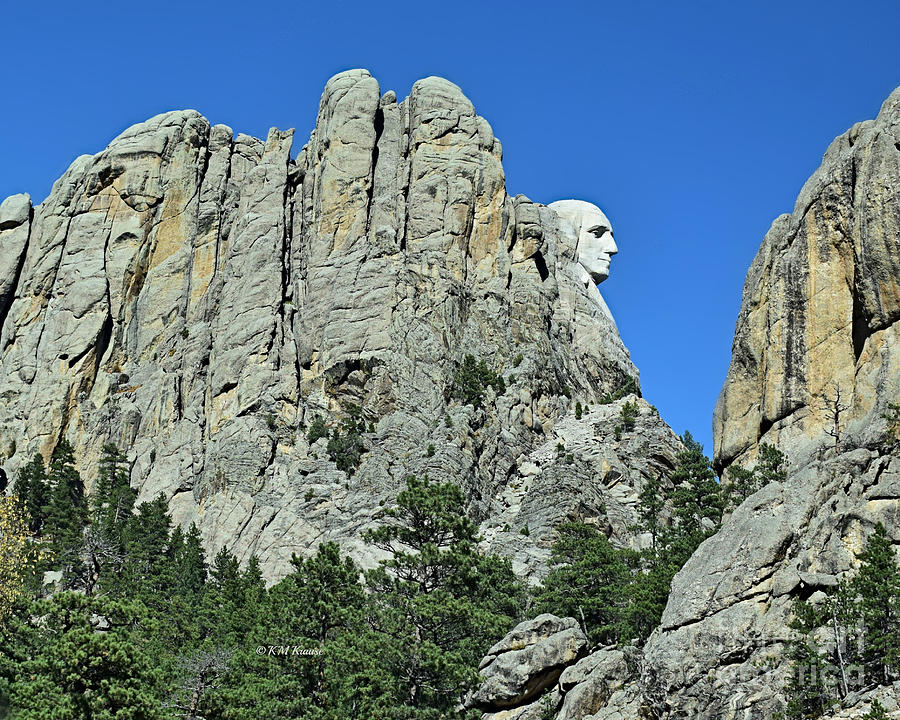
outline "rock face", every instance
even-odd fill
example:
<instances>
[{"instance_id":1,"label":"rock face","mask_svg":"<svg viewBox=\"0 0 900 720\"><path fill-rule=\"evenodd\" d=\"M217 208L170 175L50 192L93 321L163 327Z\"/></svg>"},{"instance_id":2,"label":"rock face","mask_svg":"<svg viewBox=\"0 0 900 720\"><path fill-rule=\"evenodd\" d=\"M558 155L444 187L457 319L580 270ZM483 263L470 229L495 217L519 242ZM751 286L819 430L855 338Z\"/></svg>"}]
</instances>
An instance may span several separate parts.
<instances>
[{"instance_id":1,"label":"rock face","mask_svg":"<svg viewBox=\"0 0 900 720\"><path fill-rule=\"evenodd\" d=\"M881 521L900 544L900 453L880 414L900 393L900 354L897 349L900 309L900 89L890 96L876 120L859 124L831 144L822 166L805 185L793 215L779 218L768 233L748 275L734 345L733 361L715 412L715 457L720 470L737 461L753 464L760 443L775 443L791 461L787 481L768 485L750 497L727 519L718 533L703 543L675 578L661 624L645 646L640 687L642 718L770 718L783 709L782 689L790 670L783 653L793 598L818 602L824 591L853 570L874 524ZM836 387L844 409L835 428ZM860 717L851 706L834 717Z\"/></svg>"},{"instance_id":2,"label":"rock face","mask_svg":"<svg viewBox=\"0 0 900 720\"><path fill-rule=\"evenodd\" d=\"M637 709L636 694L625 690L628 681L633 679L636 658L634 649L601 648L588 655L587 640L574 618L560 618L547 613L521 623L489 650L480 667L482 683L468 700L467 705L485 710L484 720L541 720L549 715L559 720L581 720L594 717L629 718ZM610 704L625 707L625 715L616 710L613 715L603 714Z\"/></svg>"},{"instance_id":3,"label":"rock face","mask_svg":"<svg viewBox=\"0 0 900 720\"><path fill-rule=\"evenodd\" d=\"M490 648L479 669L484 682L472 695L468 705L486 710L501 710L529 703L554 686L563 670L586 653L588 645L587 639L574 618L561 618L548 614L544 614L519 624L499 642Z\"/></svg>"},{"instance_id":4,"label":"rock face","mask_svg":"<svg viewBox=\"0 0 900 720\"><path fill-rule=\"evenodd\" d=\"M884 430L881 415L887 403L900 399L900 250L900 88L887 99L876 119L856 124L829 146L822 164L801 190L793 213L776 218L748 272L734 341L732 362L714 416L715 463L721 470L736 460L752 461L759 441L790 447L794 456L819 448L834 430L834 404L838 391L843 409L836 433L872 444Z\"/></svg>"},{"instance_id":5,"label":"rock face","mask_svg":"<svg viewBox=\"0 0 900 720\"><path fill-rule=\"evenodd\" d=\"M35 209L26 195L8 198L0 209L0 445L19 448L3 465L11 478L36 450L47 457L63 437L72 442L82 470L89 478L107 441L127 450L140 501L164 493L178 523L197 522L209 550L226 544L243 559L256 552L269 579L288 571L291 554L313 552L320 542L336 539L366 565L375 561L358 538L411 472L461 483L491 545L513 556L523 574L540 573L556 521L572 517L603 523L627 541L635 500L644 478L664 473L679 442L645 403L637 429L619 440L611 431L620 404L601 402L639 390L638 376L596 286L581 283L571 226L546 206L506 195L499 140L457 87L437 77L420 80L402 103L364 70L353 70L328 81L309 141L292 160L292 131L272 130L265 141L235 133L191 111L170 112L128 129L98 155L79 157ZM333 430L358 406L364 425L361 462L353 474L336 468L322 439L310 446L306 430L319 417ZM505 379L505 393L488 387L482 408L452 398L453 374L469 353ZM586 417L576 421L576 403L584 405ZM631 463L632 448L647 454Z\"/></svg>"}]
</instances>

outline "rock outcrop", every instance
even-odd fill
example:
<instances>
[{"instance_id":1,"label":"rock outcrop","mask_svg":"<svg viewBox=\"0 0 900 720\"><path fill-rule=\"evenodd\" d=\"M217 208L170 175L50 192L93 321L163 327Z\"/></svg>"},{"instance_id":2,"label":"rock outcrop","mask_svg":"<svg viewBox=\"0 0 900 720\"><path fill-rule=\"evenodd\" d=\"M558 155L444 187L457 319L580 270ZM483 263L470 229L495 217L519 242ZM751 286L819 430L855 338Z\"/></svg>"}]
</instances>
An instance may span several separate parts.
<instances>
[{"instance_id":1,"label":"rock outcrop","mask_svg":"<svg viewBox=\"0 0 900 720\"><path fill-rule=\"evenodd\" d=\"M715 463L720 470L736 460L752 463L758 443L766 442L790 448L793 458L816 450L836 435L844 445L877 443L885 428L881 415L888 403L900 399L900 250L900 88L887 99L876 119L858 123L830 144L821 166L803 187L792 214L776 218L748 272L734 340L732 362L714 414ZM843 408L835 422L835 403Z\"/></svg>"},{"instance_id":2,"label":"rock outcrop","mask_svg":"<svg viewBox=\"0 0 900 720\"><path fill-rule=\"evenodd\" d=\"M803 189L794 214L776 219L748 273L729 373L715 412L715 459L722 471L735 462L753 465L760 443L775 444L789 460L787 481L764 486L733 512L716 535L705 541L675 577L661 625L644 647L639 693L642 718L771 718L784 709L783 688L791 670L784 653L793 599L823 600L825 591L853 571L873 525L882 522L896 543L900 543L900 452L881 415L900 395L900 354L897 349L900 308L900 92L892 93L876 120L858 124L831 145L823 163ZM836 717L860 717L866 701L852 696ZM838 390L842 411L834 417Z\"/></svg>"},{"instance_id":3,"label":"rock outcrop","mask_svg":"<svg viewBox=\"0 0 900 720\"><path fill-rule=\"evenodd\" d=\"M265 141L232 132L192 111L168 112L124 131L103 153L77 158L38 207L26 195L8 198L0 210L0 445L18 448L3 464L10 478L36 450L47 457L63 437L72 442L82 471L90 478L105 442L127 449L140 501L163 493L177 523L196 521L210 551L226 544L243 559L256 552L269 579L288 571L291 554L313 552L320 542L335 539L366 565L376 560L358 538L411 473L460 482L480 519L487 544L512 556L523 575L540 574L556 521L574 517L604 524L630 543L636 497L645 478L664 474L680 444L645 403L636 430L618 439L612 431L620 403L603 404L640 388L636 370L596 287L582 283L567 223L546 206L506 194L499 142L459 88L440 78L421 79L402 103L362 69L332 77L325 88L310 141L292 157L293 131L272 130ZM323 441L308 443L307 432L316 417L337 431L357 406L362 410L361 463L339 471ZM505 379L504 393L488 387L481 406L462 403L452 392L455 371L470 353Z\"/></svg>"},{"instance_id":4,"label":"rock outcrop","mask_svg":"<svg viewBox=\"0 0 900 720\"><path fill-rule=\"evenodd\" d=\"M551 716L559 720L582 720L593 717L609 706L624 708L624 714L604 715L618 720L633 717L638 707L637 696L627 683L633 679L638 665L636 651L632 648L599 648L587 655L588 642L575 619L544 614L520 624L489 650L480 667L482 683L468 699L467 705L485 710L484 720L539 720Z\"/></svg>"}]
</instances>

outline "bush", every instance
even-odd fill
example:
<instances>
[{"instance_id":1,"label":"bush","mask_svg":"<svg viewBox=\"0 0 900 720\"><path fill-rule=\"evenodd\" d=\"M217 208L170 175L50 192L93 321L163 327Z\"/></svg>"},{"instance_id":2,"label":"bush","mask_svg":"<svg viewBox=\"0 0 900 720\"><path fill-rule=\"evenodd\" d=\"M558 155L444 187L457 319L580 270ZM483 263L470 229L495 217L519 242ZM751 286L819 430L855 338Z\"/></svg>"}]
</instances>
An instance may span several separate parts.
<instances>
[{"instance_id":1,"label":"bush","mask_svg":"<svg viewBox=\"0 0 900 720\"><path fill-rule=\"evenodd\" d=\"M600 404L610 404L617 401L629 394L638 392L635 380L633 378L629 378L622 386L612 393L607 394L600 400Z\"/></svg>"},{"instance_id":2,"label":"bush","mask_svg":"<svg viewBox=\"0 0 900 720\"><path fill-rule=\"evenodd\" d=\"M479 408L483 406L484 392L487 387L493 387L498 396L504 394L506 390L505 382L501 376L491 370L483 359L476 361L473 355L468 354L455 373L450 396L464 403Z\"/></svg>"},{"instance_id":3,"label":"bush","mask_svg":"<svg viewBox=\"0 0 900 720\"><path fill-rule=\"evenodd\" d=\"M575 408L575 418L578 420L582 419L583 409L580 401L577 401Z\"/></svg>"},{"instance_id":4,"label":"bush","mask_svg":"<svg viewBox=\"0 0 900 720\"><path fill-rule=\"evenodd\" d=\"M429 444L427 448L426 455L429 458L434 456L436 451L435 452L435 447L433 444Z\"/></svg>"},{"instance_id":5,"label":"bush","mask_svg":"<svg viewBox=\"0 0 900 720\"><path fill-rule=\"evenodd\" d=\"M320 418L316 417L311 424L307 434L307 438L310 445L314 444L318 440L322 438L327 438L329 433L324 421Z\"/></svg>"},{"instance_id":6,"label":"bush","mask_svg":"<svg viewBox=\"0 0 900 720\"><path fill-rule=\"evenodd\" d=\"M342 421L340 427L335 429L327 445L327 450L332 461L336 464L338 469L352 476L360 463L363 450L362 439L362 434L365 430L365 422L360 418L361 410L353 405L348 412L348 417Z\"/></svg>"},{"instance_id":7,"label":"bush","mask_svg":"<svg viewBox=\"0 0 900 720\"><path fill-rule=\"evenodd\" d=\"M634 429L636 423L638 408L636 401L627 401L622 407L620 413L620 417L623 430L630 431Z\"/></svg>"}]
</instances>

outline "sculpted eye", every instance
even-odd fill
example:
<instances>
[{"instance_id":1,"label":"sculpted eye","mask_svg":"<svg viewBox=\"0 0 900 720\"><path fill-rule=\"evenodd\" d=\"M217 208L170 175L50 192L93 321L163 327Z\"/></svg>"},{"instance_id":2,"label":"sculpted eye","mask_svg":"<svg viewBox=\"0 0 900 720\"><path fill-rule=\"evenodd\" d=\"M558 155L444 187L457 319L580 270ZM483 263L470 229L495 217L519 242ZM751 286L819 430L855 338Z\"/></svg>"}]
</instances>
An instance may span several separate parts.
<instances>
[{"instance_id":1,"label":"sculpted eye","mask_svg":"<svg viewBox=\"0 0 900 720\"><path fill-rule=\"evenodd\" d=\"M595 237L599 238L607 232L609 232L610 228L601 225L597 225L588 229L588 232L592 233Z\"/></svg>"}]
</instances>

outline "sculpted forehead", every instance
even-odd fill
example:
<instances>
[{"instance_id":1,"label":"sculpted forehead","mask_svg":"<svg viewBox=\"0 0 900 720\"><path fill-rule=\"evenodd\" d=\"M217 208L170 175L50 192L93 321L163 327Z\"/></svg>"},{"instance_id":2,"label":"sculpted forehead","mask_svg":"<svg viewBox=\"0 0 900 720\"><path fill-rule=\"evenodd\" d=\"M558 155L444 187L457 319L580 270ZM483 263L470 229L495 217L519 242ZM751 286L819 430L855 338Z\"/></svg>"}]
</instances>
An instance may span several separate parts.
<instances>
[{"instance_id":1,"label":"sculpted forehead","mask_svg":"<svg viewBox=\"0 0 900 720\"><path fill-rule=\"evenodd\" d=\"M607 228L611 228L611 223L604 213L595 205L586 201L570 199L553 202L548 206L559 215L569 221L578 233L595 225L601 225Z\"/></svg>"}]
</instances>

